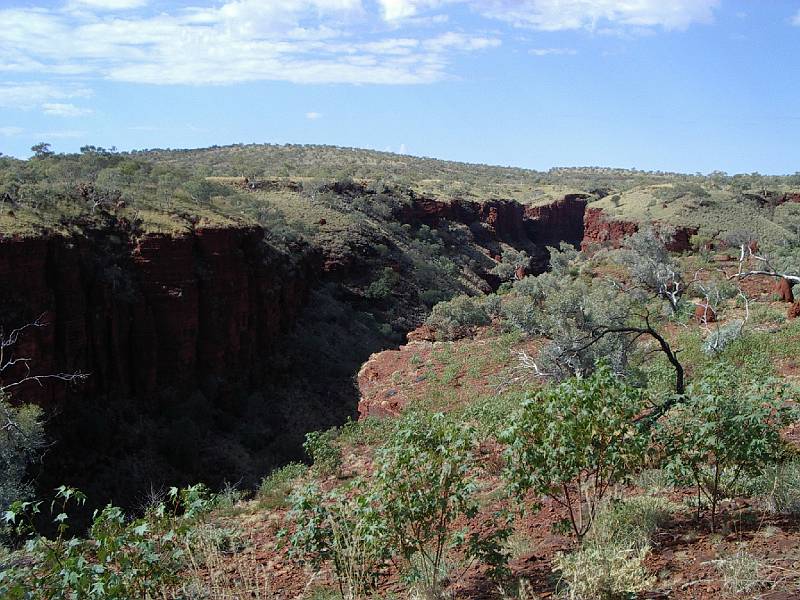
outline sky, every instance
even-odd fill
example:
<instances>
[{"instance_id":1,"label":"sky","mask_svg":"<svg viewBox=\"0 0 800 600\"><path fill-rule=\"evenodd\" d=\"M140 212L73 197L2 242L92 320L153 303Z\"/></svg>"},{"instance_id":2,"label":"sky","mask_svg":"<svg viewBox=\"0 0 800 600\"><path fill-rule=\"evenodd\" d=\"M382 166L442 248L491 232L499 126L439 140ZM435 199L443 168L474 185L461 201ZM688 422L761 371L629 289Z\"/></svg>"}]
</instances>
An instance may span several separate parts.
<instances>
[{"instance_id":1,"label":"sky","mask_svg":"<svg viewBox=\"0 0 800 600\"><path fill-rule=\"evenodd\" d=\"M800 172L800 0L0 0L0 153L25 158L35 142L49 142L57 152L72 152L87 144L121 149L188 148L237 143L300 143L369 148L453 160L544 169L561 166L600 166L703 173L715 171L779 174Z\"/></svg>"}]
</instances>

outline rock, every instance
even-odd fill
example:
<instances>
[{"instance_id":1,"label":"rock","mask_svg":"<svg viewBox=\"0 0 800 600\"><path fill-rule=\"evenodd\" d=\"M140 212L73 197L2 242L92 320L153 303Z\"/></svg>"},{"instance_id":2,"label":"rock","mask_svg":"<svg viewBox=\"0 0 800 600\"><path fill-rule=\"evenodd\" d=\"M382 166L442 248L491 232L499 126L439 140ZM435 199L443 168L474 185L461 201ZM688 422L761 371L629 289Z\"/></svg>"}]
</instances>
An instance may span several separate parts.
<instances>
[{"instance_id":1,"label":"rock","mask_svg":"<svg viewBox=\"0 0 800 600\"><path fill-rule=\"evenodd\" d=\"M796 319L796 318L800 317L800 301L796 301L788 308L788 315L787 315L790 320Z\"/></svg>"},{"instance_id":2,"label":"rock","mask_svg":"<svg viewBox=\"0 0 800 600\"><path fill-rule=\"evenodd\" d=\"M713 323L717 321L717 316L713 308L706 304L700 304L696 306L694 316L697 323L702 324L706 324Z\"/></svg>"},{"instance_id":3,"label":"rock","mask_svg":"<svg viewBox=\"0 0 800 600\"><path fill-rule=\"evenodd\" d=\"M327 224L327 222L325 218L320 218L318 222L318 225L323 226Z\"/></svg>"},{"instance_id":4,"label":"rock","mask_svg":"<svg viewBox=\"0 0 800 600\"><path fill-rule=\"evenodd\" d=\"M150 234L135 238L129 230L97 231L71 237L57 236L0 240L0 300L7 311L1 324L11 328L45 315L49 326L36 329L22 339L19 351L30 357L35 374L82 371L91 375L76 391L85 401L103 396L156 399L162 389L186 396L209 378L254 383L264 371L262 362L305 304L317 265L313 256L303 257L295 274L286 265L286 257L263 245L263 230L257 226L199 229L184 235ZM14 393L17 400L47 405L62 403L69 391L66 385L52 382L45 386L23 386Z\"/></svg>"},{"instance_id":5,"label":"rock","mask_svg":"<svg viewBox=\"0 0 800 600\"><path fill-rule=\"evenodd\" d=\"M435 332L429 325L423 325L407 334L407 339L409 343L416 342L435 341L436 337Z\"/></svg>"},{"instance_id":6,"label":"rock","mask_svg":"<svg viewBox=\"0 0 800 600\"><path fill-rule=\"evenodd\" d=\"M781 302L794 302L794 298L792 289L792 285L790 281L784 278L780 278L776 283L775 288L775 294L778 295Z\"/></svg>"},{"instance_id":7,"label":"rock","mask_svg":"<svg viewBox=\"0 0 800 600\"><path fill-rule=\"evenodd\" d=\"M637 232L639 228L638 224L628 221L607 219L601 208L588 208L585 213L584 224L584 234L580 248L585 250L593 245L610 246L614 248L620 247L624 239Z\"/></svg>"},{"instance_id":8,"label":"rock","mask_svg":"<svg viewBox=\"0 0 800 600\"><path fill-rule=\"evenodd\" d=\"M522 266L516 268L515 273L515 278L516 280L520 280L526 277L528 274L526 267Z\"/></svg>"}]
</instances>

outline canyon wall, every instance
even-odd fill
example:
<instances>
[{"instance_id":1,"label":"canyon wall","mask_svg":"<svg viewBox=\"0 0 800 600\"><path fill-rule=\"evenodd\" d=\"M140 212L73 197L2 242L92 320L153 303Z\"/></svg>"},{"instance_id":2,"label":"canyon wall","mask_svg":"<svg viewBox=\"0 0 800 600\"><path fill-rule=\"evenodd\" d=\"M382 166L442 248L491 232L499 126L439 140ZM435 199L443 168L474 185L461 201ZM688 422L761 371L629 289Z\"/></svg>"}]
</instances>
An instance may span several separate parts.
<instances>
[{"instance_id":1,"label":"canyon wall","mask_svg":"<svg viewBox=\"0 0 800 600\"><path fill-rule=\"evenodd\" d=\"M617 248L621 246L625 238L637 232L640 226L634 222L609 218L605 214L602 209L589 207L586 211L584 219L584 232L582 241L580 245L584 251L594 245L607 246ZM698 229L691 227L675 227L673 238L666 246L670 252L684 252L692 249L691 237L698 233Z\"/></svg>"},{"instance_id":2,"label":"canyon wall","mask_svg":"<svg viewBox=\"0 0 800 600\"><path fill-rule=\"evenodd\" d=\"M154 399L168 392L187 391L201 385L213 387L223 396L226 386L248 387L262 377L262 358L269 355L281 333L290 327L303 305L318 267L315 255L305 250L298 261L264 244L264 233L259 227L232 227L219 229L199 229L180 235L151 234L135 237L122 231L93 231L71 237L9 238L0 239L0 303L3 313L0 318L7 326L40 319L43 326L28 330L15 349L16 356L29 358L33 375L81 371L90 375L78 390L82 397L111 395ZM45 387L32 383L17 390L16 398L48 405L60 404L71 391L66 384L50 382ZM3 373L9 381L23 373Z\"/></svg>"}]
</instances>

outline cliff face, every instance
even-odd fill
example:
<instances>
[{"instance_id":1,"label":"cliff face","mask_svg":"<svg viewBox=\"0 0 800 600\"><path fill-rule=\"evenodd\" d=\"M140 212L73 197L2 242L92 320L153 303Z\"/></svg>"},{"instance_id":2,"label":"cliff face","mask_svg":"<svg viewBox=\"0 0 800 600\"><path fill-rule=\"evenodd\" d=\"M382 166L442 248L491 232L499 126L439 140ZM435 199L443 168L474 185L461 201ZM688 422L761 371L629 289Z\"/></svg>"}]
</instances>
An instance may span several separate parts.
<instances>
[{"instance_id":1,"label":"cliff face","mask_svg":"<svg viewBox=\"0 0 800 600\"><path fill-rule=\"evenodd\" d=\"M0 240L0 276L4 324L28 322L39 316L45 325L29 332L16 349L17 356L29 357L34 374L82 371L91 375L81 386L80 396L117 395L152 398L165 390L186 391L202 383L247 385L261 378L259 357L268 356L280 334L293 323L307 296L316 267L313 257L305 256L294 269L286 256L263 244L263 231L256 227L243 228L202 229L177 237L156 234L133 238L118 231L92 232L86 236ZM64 385L55 383L42 387L32 383L17 392L18 399L49 405L63 401L69 392Z\"/></svg>"},{"instance_id":2,"label":"cliff face","mask_svg":"<svg viewBox=\"0 0 800 600\"><path fill-rule=\"evenodd\" d=\"M621 246L625 238L637 232L640 226L636 223L622 220L609 219L600 208L588 208L585 213L584 226L584 233L581 248L585 250L594 245L610 246L616 248ZM672 252L683 252L692 249L690 238L698 233L697 228L687 227L677 227L672 240L666 244L668 250Z\"/></svg>"},{"instance_id":3,"label":"cliff face","mask_svg":"<svg viewBox=\"0 0 800 600\"><path fill-rule=\"evenodd\" d=\"M477 224L485 226L482 242L501 242L523 247L529 243L543 250L545 246L557 246L563 241L579 246L584 236L584 216L588 195L572 194L548 205L532 207L508 200L491 200L483 202L474 202L457 199L451 202L444 202L423 198L416 198L409 204L404 206L398 215L399 220L406 223L423 223L435 228L447 220L470 226Z\"/></svg>"}]
</instances>

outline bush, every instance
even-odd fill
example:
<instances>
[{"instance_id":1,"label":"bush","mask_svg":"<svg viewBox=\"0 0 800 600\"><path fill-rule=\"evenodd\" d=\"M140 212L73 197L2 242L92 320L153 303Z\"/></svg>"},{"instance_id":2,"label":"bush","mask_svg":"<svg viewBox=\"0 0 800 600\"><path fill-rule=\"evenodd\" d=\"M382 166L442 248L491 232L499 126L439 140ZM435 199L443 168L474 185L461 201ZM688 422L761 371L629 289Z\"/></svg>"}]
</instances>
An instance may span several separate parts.
<instances>
[{"instance_id":1,"label":"bush","mask_svg":"<svg viewBox=\"0 0 800 600\"><path fill-rule=\"evenodd\" d=\"M332 428L326 431L316 431L306 434L306 439L303 445L304 450L312 461L314 470L323 475L338 475L342 464L342 455L341 450L336 444L336 440L338 436L338 428Z\"/></svg>"},{"instance_id":2,"label":"bush","mask_svg":"<svg viewBox=\"0 0 800 600\"><path fill-rule=\"evenodd\" d=\"M607 364L600 364L594 374L584 379L575 378L539 391L523 402L522 408L512 416L510 426L502 436L508 444L506 478L513 493L520 497L530 490L549 496L570 512L567 524L580 540L589 531L598 508L612 486L631 477L644 460L650 437L633 421L645 407L641 391L634 389L615 375Z\"/></svg>"},{"instance_id":3,"label":"bush","mask_svg":"<svg viewBox=\"0 0 800 600\"><path fill-rule=\"evenodd\" d=\"M702 496L710 503L712 531L716 525L717 507L724 486L735 486L743 476L756 476L766 467L776 462L783 447L779 430L790 421L790 414L785 405L783 390L770 380L745 385L735 367L725 364L718 364L689 389L686 400L670 411L663 426L663 442L668 461L665 469L676 483L691 481L697 488L698 499Z\"/></svg>"},{"instance_id":4,"label":"bush","mask_svg":"<svg viewBox=\"0 0 800 600\"><path fill-rule=\"evenodd\" d=\"M196 523L212 505L203 486L194 486L184 490L172 489L169 494L169 504L160 503L151 508L139 519L129 520L120 508L110 504L95 513L87 539L80 539L68 535L69 519L66 512L72 503L83 504L85 497L78 491L65 487L59 488L51 506L58 533L52 540L35 534L31 524L38 515L41 503L15 502L5 514L4 519L26 541L24 559L15 561L0 573L0 597L10 600L26 600L32 598L45 598L56 600L83 598L116 600L160 597L164 588L178 583L180 570L184 567L184 547Z\"/></svg>"},{"instance_id":5,"label":"bush","mask_svg":"<svg viewBox=\"0 0 800 600\"><path fill-rule=\"evenodd\" d=\"M452 528L457 519L473 520L477 515L478 505L474 495L476 489L473 452L476 442L474 430L451 421L443 415L410 414L400 422L391 440L376 456L376 491L384 515L388 536L393 549L402 558L407 570L406 579L417 587L423 597L439 598L443 587L443 578L448 551L461 549L467 558L483 560L491 566L490 573L496 576L506 573L506 556L501 549L501 542L509 535L506 529L485 537L475 532L467 538Z\"/></svg>"},{"instance_id":6,"label":"bush","mask_svg":"<svg viewBox=\"0 0 800 600\"><path fill-rule=\"evenodd\" d=\"M365 296L371 299L382 300L391 296L395 288L400 281L400 277L396 271L389 267L383 269L379 278L370 283L365 292Z\"/></svg>"},{"instance_id":7,"label":"bush","mask_svg":"<svg viewBox=\"0 0 800 600\"><path fill-rule=\"evenodd\" d=\"M377 507L375 498L362 491L363 482L356 482L351 490L342 494L335 491L324 494L315 486L307 487L293 496L290 518L295 524L295 530L289 539L290 555L317 567L326 562L332 564L342 598L346 600L355 600L368 597L377 585L383 564L389 555L388 538L385 521Z\"/></svg>"},{"instance_id":8,"label":"bush","mask_svg":"<svg viewBox=\"0 0 800 600\"><path fill-rule=\"evenodd\" d=\"M653 584L654 580L647 572L644 563L650 547L632 549L615 543L602 547L591 545L585 546L570 554L557 553L554 563L554 570L560 572L560 582L567 585L567 597L571 600L615 600L632 596L645 591Z\"/></svg>"},{"instance_id":9,"label":"bush","mask_svg":"<svg viewBox=\"0 0 800 600\"><path fill-rule=\"evenodd\" d=\"M0 394L0 417L5 425L0 432L0 514L16 500L26 500L32 495L32 489L26 478L28 466L46 445L44 430L41 420L41 411L38 407L27 404L13 406Z\"/></svg>"},{"instance_id":10,"label":"bush","mask_svg":"<svg viewBox=\"0 0 800 600\"><path fill-rule=\"evenodd\" d=\"M267 509L273 509L283 507L287 505L289 496L293 489L295 482L305 474L307 469L305 465L298 463L291 463L275 470L266 477L262 479L256 498L260 506Z\"/></svg>"},{"instance_id":11,"label":"bush","mask_svg":"<svg viewBox=\"0 0 800 600\"><path fill-rule=\"evenodd\" d=\"M670 519L675 507L670 501L662 498L650 496L639 496L610 503L599 512L585 543L603 547L608 544L620 544L626 547L638 549L647 547L651 544L654 533L665 525Z\"/></svg>"},{"instance_id":12,"label":"bush","mask_svg":"<svg viewBox=\"0 0 800 600\"><path fill-rule=\"evenodd\" d=\"M428 325L434 329L438 338L445 340L453 340L468 335L475 326L487 325L491 322L489 315L480 300L466 296L458 296L449 301L437 304L426 321Z\"/></svg>"},{"instance_id":13,"label":"bush","mask_svg":"<svg viewBox=\"0 0 800 600\"><path fill-rule=\"evenodd\" d=\"M762 496L766 501L768 508L773 512L795 516L800 515L800 462L794 460L769 468L762 479Z\"/></svg>"}]
</instances>

